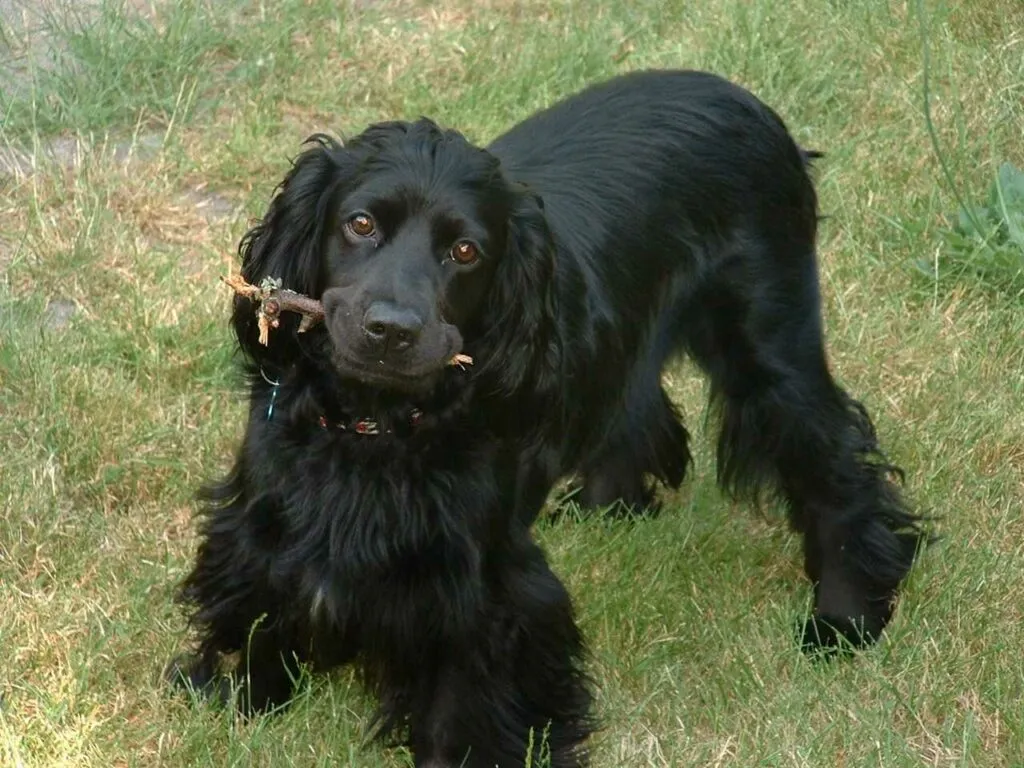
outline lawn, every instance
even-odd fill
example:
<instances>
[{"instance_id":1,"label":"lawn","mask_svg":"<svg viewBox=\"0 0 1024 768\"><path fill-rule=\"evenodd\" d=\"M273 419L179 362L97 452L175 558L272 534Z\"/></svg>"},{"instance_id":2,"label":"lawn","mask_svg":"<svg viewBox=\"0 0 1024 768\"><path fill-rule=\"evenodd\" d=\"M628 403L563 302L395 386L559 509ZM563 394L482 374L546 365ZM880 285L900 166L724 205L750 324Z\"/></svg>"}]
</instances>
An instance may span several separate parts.
<instances>
[{"instance_id":1,"label":"lawn","mask_svg":"<svg viewBox=\"0 0 1024 768\"><path fill-rule=\"evenodd\" d=\"M172 596L195 548L195 486L228 465L244 415L226 321L229 297L216 278L236 268L236 244L308 134L324 130L348 136L376 119L429 115L481 142L554 99L614 73L653 65L711 69L747 85L777 110L803 144L827 152L816 168L823 212L820 250L829 350L838 376L874 413L883 445L907 471L906 492L943 537L918 562L883 644L846 662L818 665L800 655L793 630L811 602L797 541L775 509L732 502L716 490L702 379L683 361L667 377L698 444L695 470L659 518L634 524L563 518L541 521L536 532L574 595L590 649L603 729L593 741L594 766L1024 766L1024 295L1015 274L971 269L972 250L946 231L961 202L984 201L1002 162L1024 167L1024 4L1019 0L730 0L346 2L319 0L44 3L7 0L0 13L0 766L406 766L408 754L363 743L372 707L349 672L308 681L290 710L246 723L164 691L159 671L189 636ZM926 74L933 136L924 111Z\"/></svg>"}]
</instances>

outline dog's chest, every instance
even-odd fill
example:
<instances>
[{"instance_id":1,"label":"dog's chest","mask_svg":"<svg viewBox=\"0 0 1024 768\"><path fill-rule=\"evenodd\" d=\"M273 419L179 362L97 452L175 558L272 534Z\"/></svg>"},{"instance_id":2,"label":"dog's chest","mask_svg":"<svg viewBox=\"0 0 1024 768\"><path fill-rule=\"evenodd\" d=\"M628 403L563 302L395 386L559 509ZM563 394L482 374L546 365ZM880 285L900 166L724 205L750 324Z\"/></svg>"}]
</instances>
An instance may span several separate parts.
<instances>
[{"instance_id":1,"label":"dog's chest","mask_svg":"<svg viewBox=\"0 0 1024 768\"><path fill-rule=\"evenodd\" d=\"M292 591L296 611L313 621L347 623L357 616L363 624L371 614L378 622L399 604L406 606L404 615L426 611L425 622L438 594L460 589L459 583L479 582L479 570L489 533L503 514L493 470L485 452L468 453L453 445L452 450L356 456L350 451L311 453L289 468L283 512L285 525L273 559L282 570L277 584Z\"/></svg>"}]
</instances>

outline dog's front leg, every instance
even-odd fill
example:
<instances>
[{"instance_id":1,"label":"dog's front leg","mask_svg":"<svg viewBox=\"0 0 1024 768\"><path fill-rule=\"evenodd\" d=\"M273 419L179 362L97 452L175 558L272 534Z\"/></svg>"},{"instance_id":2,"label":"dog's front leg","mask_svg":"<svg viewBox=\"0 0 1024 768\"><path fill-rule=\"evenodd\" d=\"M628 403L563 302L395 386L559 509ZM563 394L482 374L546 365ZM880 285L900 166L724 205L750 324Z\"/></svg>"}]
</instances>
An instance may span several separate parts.
<instances>
[{"instance_id":1,"label":"dog's front leg","mask_svg":"<svg viewBox=\"0 0 1024 768\"><path fill-rule=\"evenodd\" d=\"M472 760L472 747L467 742L467 731L477 730L472 721L483 713L461 713L467 702L461 699L460 689L467 684L467 670L459 670L455 659L447 659L437 671L431 698L425 712L414 715L412 726L412 747L416 768L452 768L465 765L477 765Z\"/></svg>"},{"instance_id":2,"label":"dog's front leg","mask_svg":"<svg viewBox=\"0 0 1024 768\"><path fill-rule=\"evenodd\" d=\"M511 534L510 550L493 555L488 576L491 596L474 632L444 650L433 675L431 695L412 716L412 743L417 768L520 768L524 765L543 765L552 768L581 768L587 761L584 744L593 726L590 713L591 695L581 668L583 646L568 593L548 565L540 549L529 538L525 528Z\"/></svg>"}]
</instances>

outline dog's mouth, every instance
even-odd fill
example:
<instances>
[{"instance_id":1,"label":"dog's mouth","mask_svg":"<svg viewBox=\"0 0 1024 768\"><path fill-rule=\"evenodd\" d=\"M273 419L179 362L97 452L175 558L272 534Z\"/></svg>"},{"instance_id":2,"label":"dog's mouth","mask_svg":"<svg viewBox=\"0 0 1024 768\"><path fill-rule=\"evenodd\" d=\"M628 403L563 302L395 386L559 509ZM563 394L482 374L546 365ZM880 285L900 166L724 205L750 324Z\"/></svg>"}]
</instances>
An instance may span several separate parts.
<instances>
[{"instance_id":1,"label":"dog's mouth","mask_svg":"<svg viewBox=\"0 0 1024 768\"><path fill-rule=\"evenodd\" d=\"M383 389L408 393L425 391L431 389L445 372L455 352L438 360L423 361L405 365L397 365L382 359L359 359L336 349L332 358L335 367L343 377L355 379L362 383Z\"/></svg>"}]
</instances>

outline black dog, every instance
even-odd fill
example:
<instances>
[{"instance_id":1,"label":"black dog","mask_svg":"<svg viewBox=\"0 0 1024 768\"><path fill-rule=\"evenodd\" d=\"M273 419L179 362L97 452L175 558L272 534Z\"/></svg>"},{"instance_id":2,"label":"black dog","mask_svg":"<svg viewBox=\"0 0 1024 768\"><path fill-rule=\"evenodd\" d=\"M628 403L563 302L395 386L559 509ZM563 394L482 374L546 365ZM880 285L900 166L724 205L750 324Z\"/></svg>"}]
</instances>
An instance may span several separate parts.
<instances>
[{"instance_id":1,"label":"black dog","mask_svg":"<svg viewBox=\"0 0 1024 768\"><path fill-rule=\"evenodd\" d=\"M530 527L559 477L577 475L582 506L640 510L652 504L655 481L677 488L689 464L688 435L660 380L665 365L687 352L708 372L721 419L717 472L723 488L738 492L776 491L787 501L792 526L804 534L806 572L815 585L815 614L803 633L807 647L868 643L879 636L922 534L891 481L866 410L832 381L823 344L815 250L818 202L806 168L813 154L798 148L777 115L745 90L708 73L644 71L603 83L525 121L484 150L426 120L376 124L344 146L318 135L281 183L266 216L242 241L243 275L252 283L269 276L324 302L326 322L300 335L293 315L260 346L252 303L238 298L232 324L249 363L250 411L244 442L231 475L205 493L208 505L197 562L182 591L202 636L198 652L173 666L174 674L222 696L228 690L217 670L221 653L241 652L234 673L243 709L262 709L288 700L301 662L322 670L353 660L380 701L379 731L402 733L420 766L521 766L528 753L557 767L582 765L592 724L590 686L581 669L582 644L569 597L531 537ZM472 366L448 365L457 352L473 357Z\"/></svg>"}]
</instances>

